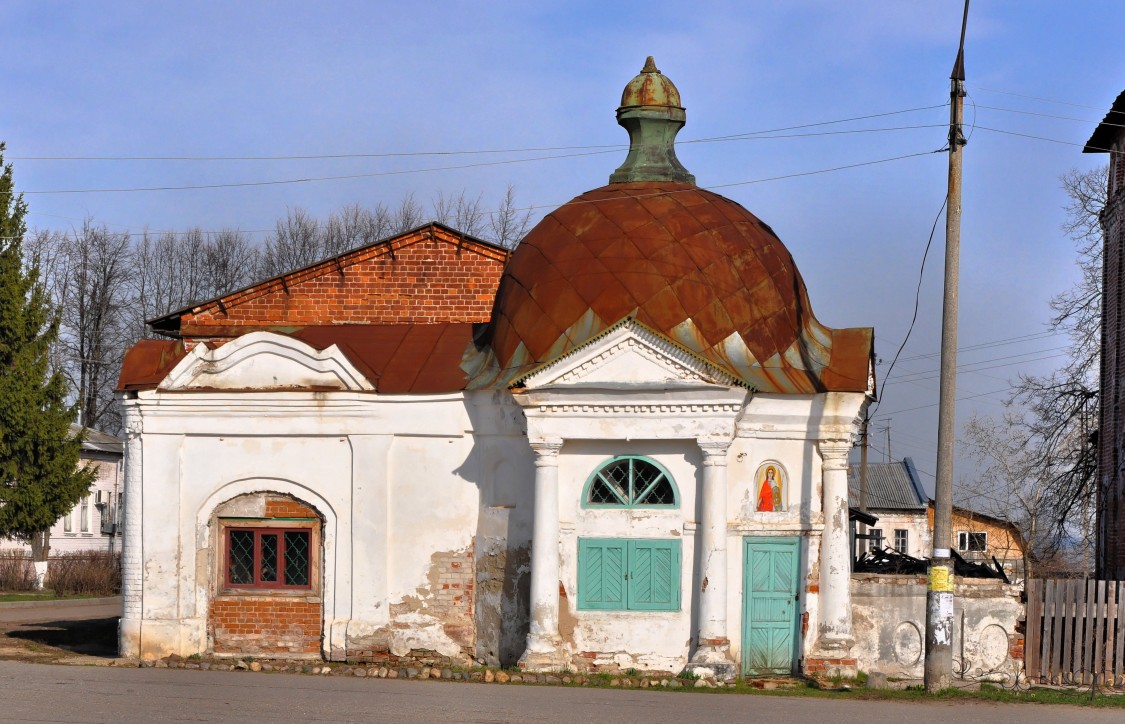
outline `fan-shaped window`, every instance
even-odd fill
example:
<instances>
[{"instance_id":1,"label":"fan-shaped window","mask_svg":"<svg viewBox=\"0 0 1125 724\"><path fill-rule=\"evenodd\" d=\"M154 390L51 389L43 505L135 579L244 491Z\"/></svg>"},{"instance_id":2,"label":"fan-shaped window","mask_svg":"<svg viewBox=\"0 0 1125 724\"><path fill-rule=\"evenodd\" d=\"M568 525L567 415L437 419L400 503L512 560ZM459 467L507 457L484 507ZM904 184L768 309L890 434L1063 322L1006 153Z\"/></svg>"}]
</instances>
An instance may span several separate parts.
<instances>
[{"instance_id":1,"label":"fan-shaped window","mask_svg":"<svg viewBox=\"0 0 1125 724\"><path fill-rule=\"evenodd\" d=\"M643 457L619 456L604 463L592 474L586 484L583 505L591 507L674 507L678 505L678 494L671 476L665 469L653 461Z\"/></svg>"}]
</instances>

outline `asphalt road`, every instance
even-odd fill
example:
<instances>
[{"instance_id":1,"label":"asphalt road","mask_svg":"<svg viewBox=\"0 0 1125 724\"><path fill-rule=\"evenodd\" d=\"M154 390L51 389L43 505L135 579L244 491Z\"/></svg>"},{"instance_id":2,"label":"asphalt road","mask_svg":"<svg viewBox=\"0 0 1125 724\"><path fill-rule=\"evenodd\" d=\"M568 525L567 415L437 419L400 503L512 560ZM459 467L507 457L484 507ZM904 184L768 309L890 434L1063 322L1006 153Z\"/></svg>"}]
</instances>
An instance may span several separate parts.
<instances>
[{"instance_id":1,"label":"asphalt road","mask_svg":"<svg viewBox=\"0 0 1125 724\"><path fill-rule=\"evenodd\" d=\"M0 719L6 722L273 721L318 722L364 721L409 724L417 722L641 722L645 724L752 721L775 722L850 722L902 724L914 721L1033 724L1037 722L1122 722L1122 709L1102 710L1034 705L998 705L986 703L927 703L871 702L761 696L475 684L451 682L344 678L302 675L42 665L0 661Z\"/></svg>"},{"instance_id":2,"label":"asphalt road","mask_svg":"<svg viewBox=\"0 0 1125 724\"><path fill-rule=\"evenodd\" d=\"M122 607L121 598L118 596L109 598L60 600L33 602L0 603L0 625L49 621L76 621L108 618L121 615Z\"/></svg>"}]
</instances>

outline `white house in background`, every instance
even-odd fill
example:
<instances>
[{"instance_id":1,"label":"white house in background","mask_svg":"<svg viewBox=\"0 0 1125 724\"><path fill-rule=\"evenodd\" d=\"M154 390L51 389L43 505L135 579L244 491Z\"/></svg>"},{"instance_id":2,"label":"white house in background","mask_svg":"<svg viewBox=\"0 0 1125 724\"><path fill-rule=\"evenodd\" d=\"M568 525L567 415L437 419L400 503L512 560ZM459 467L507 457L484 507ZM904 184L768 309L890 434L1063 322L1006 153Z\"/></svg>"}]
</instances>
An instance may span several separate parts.
<instances>
[{"instance_id":1,"label":"white house in background","mask_svg":"<svg viewBox=\"0 0 1125 724\"><path fill-rule=\"evenodd\" d=\"M928 515L929 499L925 492L912 459L906 456L900 461L868 464L866 506L868 512L878 518L878 522L867 530L868 534L880 536L878 540L867 540L868 546L859 546L859 550L868 550L873 547L888 547L916 558L929 558L932 553L932 529ZM854 508L860 508L860 465L850 465L848 471L849 505Z\"/></svg>"},{"instance_id":2,"label":"white house in background","mask_svg":"<svg viewBox=\"0 0 1125 724\"><path fill-rule=\"evenodd\" d=\"M122 459L124 444L123 439L92 429L85 429L86 437L81 448L79 465L91 464L96 470L97 476L88 493L71 511L61 517L51 528L50 555L73 552L96 551L120 552L122 537L119 502L124 488ZM3 548L30 551L30 546L16 541L4 541ZM83 428L73 424L70 429L71 436L79 434Z\"/></svg>"},{"instance_id":3,"label":"white house in background","mask_svg":"<svg viewBox=\"0 0 1125 724\"><path fill-rule=\"evenodd\" d=\"M580 196L545 217L513 253L435 223L152 320L171 341L141 341L126 357L119 385L127 435L121 655L151 657L200 653L396 661L440 656L545 670L710 668L719 674L854 671L848 528L847 457L858 420L873 391L873 332L870 328L833 330L817 322L793 258L771 228L735 202L700 188L676 158L672 142L685 120L678 91L650 60L624 91L617 119L630 132L630 155L605 186Z\"/></svg>"}]
</instances>

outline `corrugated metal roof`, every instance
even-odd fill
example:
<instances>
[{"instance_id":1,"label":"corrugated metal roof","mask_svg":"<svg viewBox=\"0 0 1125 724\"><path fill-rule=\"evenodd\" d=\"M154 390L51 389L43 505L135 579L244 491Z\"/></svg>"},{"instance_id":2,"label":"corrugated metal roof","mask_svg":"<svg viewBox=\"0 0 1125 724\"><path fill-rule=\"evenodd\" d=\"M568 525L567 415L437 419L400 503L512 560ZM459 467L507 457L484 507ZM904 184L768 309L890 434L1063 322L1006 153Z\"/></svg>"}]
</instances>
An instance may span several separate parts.
<instances>
[{"instance_id":1,"label":"corrugated metal roof","mask_svg":"<svg viewBox=\"0 0 1125 724\"><path fill-rule=\"evenodd\" d=\"M886 463L869 463L867 479L867 510L900 510L921 511L927 508L928 500L923 490L911 458L907 457L901 461ZM859 507L860 473L860 465L851 465L848 470L849 506Z\"/></svg>"},{"instance_id":2,"label":"corrugated metal roof","mask_svg":"<svg viewBox=\"0 0 1125 724\"><path fill-rule=\"evenodd\" d=\"M69 431L70 436L78 436L84 429L86 438L82 444L82 451L97 452L119 455L123 454L124 439L90 428L85 428L76 424L70 424Z\"/></svg>"},{"instance_id":3,"label":"corrugated metal roof","mask_svg":"<svg viewBox=\"0 0 1125 724\"><path fill-rule=\"evenodd\" d=\"M433 324L289 326L270 331L297 338L319 351L336 344L350 362L383 394L433 394L465 390L467 377L461 366L462 358L472 342L474 325L470 323L438 323ZM142 340L127 352L118 385L120 391L156 388L186 352L178 340Z\"/></svg>"},{"instance_id":4,"label":"corrugated metal roof","mask_svg":"<svg viewBox=\"0 0 1125 724\"><path fill-rule=\"evenodd\" d=\"M1083 149L1083 153L1108 153L1114 140L1125 131L1125 91L1121 91L1102 121L1095 129Z\"/></svg>"},{"instance_id":5,"label":"corrugated metal roof","mask_svg":"<svg viewBox=\"0 0 1125 724\"><path fill-rule=\"evenodd\" d=\"M489 337L500 382L511 380L578 347L628 316L681 344L759 391L807 394L825 391L867 391L874 336L871 328L832 330L817 322L793 258L771 228L734 201L690 184L667 182L616 183L583 194L548 215L527 236L514 253L499 287Z\"/></svg>"}]
</instances>

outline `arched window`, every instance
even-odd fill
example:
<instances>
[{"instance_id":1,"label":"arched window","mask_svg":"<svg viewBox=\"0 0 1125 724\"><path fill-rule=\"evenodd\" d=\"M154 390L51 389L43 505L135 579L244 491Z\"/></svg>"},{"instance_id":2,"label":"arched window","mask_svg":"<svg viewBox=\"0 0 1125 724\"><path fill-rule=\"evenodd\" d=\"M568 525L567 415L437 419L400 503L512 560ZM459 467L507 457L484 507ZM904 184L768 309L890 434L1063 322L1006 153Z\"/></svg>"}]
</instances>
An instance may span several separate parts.
<instances>
[{"instance_id":1,"label":"arched window","mask_svg":"<svg viewBox=\"0 0 1125 724\"><path fill-rule=\"evenodd\" d=\"M629 456L617 456L600 465L589 478L586 484L582 504L587 507L676 507L678 503L678 492L670 474L656 462L643 457Z\"/></svg>"}]
</instances>

